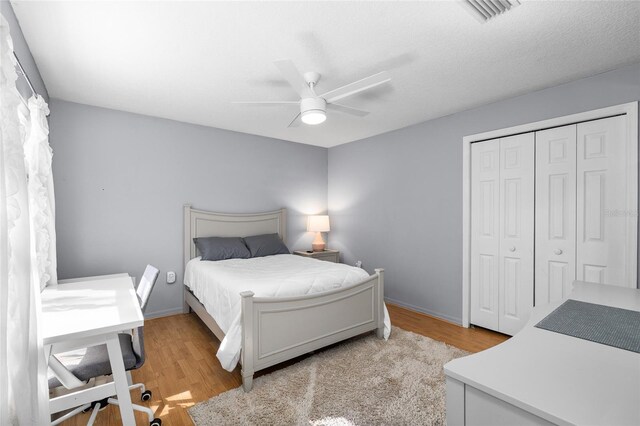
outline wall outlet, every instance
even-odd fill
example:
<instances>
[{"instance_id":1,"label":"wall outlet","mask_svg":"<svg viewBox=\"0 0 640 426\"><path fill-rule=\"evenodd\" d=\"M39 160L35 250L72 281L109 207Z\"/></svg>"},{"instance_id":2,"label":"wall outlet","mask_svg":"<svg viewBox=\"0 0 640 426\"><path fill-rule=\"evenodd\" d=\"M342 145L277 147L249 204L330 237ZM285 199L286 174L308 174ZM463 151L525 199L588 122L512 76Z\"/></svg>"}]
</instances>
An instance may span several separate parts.
<instances>
[{"instance_id":1,"label":"wall outlet","mask_svg":"<svg viewBox=\"0 0 640 426\"><path fill-rule=\"evenodd\" d=\"M361 268L362 268L362 261L358 260L355 264L356 267Z\"/></svg>"},{"instance_id":2,"label":"wall outlet","mask_svg":"<svg viewBox=\"0 0 640 426\"><path fill-rule=\"evenodd\" d=\"M169 271L166 275L166 280L167 284L171 284L175 283L176 279L176 273L173 271Z\"/></svg>"}]
</instances>

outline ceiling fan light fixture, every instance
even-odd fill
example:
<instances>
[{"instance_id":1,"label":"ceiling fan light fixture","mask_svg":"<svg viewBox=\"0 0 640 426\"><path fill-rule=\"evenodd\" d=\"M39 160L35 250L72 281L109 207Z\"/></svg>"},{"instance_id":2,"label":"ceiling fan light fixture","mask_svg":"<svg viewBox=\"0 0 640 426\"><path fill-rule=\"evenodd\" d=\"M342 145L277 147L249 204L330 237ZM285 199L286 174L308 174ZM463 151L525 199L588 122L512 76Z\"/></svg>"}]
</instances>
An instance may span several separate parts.
<instances>
[{"instance_id":1,"label":"ceiling fan light fixture","mask_svg":"<svg viewBox=\"0 0 640 426\"><path fill-rule=\"evenodd\" d=\"M326 119L326 102L323 98L317 97L312 98L306 98L302 99L300 104L301 110L301 119L303 123L310 125L315 125L323 123Z\"/></svg>"},{"instance_id":2,"label":"ceiling fan light fixture","mask_svg":"<svg viewBox=\"0 0 640 426\"><path fill-rule=\"evenodd\" d=\"M325 111L321 110L310 110L302 112L301 119L303 123L310 125L315 125L323 123L326 119L326 115Z\"/></svg>"}]
</instances>

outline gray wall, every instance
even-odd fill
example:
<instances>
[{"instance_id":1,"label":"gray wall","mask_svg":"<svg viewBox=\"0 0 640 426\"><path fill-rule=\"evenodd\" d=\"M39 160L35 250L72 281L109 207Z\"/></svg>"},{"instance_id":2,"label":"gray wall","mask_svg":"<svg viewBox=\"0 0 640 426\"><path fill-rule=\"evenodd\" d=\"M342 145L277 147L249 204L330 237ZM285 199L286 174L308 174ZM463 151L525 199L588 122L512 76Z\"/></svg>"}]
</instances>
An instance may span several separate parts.
<instances>
[{"instance_id":1,"label":"gray wall","mask_svg":"<svg viewBox=\"0 0 640 426\"><path fill-rule=\"evenodd\" d=\"M52 100L50 122L56 192L59 278L123 271L139 277L146 263L154 263L163 271L147 310L152 316L174 312L181 307L181 205L187 201L202 209L239 212L276 209L284 206L289 209L289 247L306 249L313 237L304 232L305 216L327 210L327 193L332 223L329 245L342 251L344 262L363 260L366 269L382 266L386 271L386 295L390 301L460 323L461 317L462 136L632 101L640 100L640 63L605 73L330 149L324 149L138 115ZM0 11L10 25L15 51L38 93L48 100L47 91L8 0L0 0ZM178 271L178 283L168 286L164 279L166 270ZM22 78L17 85L24 97L31 95Z\"/></svg>"},{"instance_id":2,"label":"gray wall","mask_svg":"<svg viewBox=\"0 0 640 426\"><path fill-rule=\"evenodd\" d=\"M430 121L396 131L329 149L329 212L332 222L329 245L342 251L346 262L351 263L361 259L369 272L376 267L385 267L385 294L390 301L460 323L462 316L462 142L463 136L633 101L640 100L640 63L616 70Z\"/></svg>"},{"instance_id":3,"label":"gray wall","mask_svg":"<svg viewBox=\"0 0 640 426\"><path fill-rule=\"evenodd\" d=\"M56 222L59 277L64 278L123 272L139 277L148 262L161 269L161 275L151 297L147 311L148 316L167 314L178 311L182 305L182 205L188 202L201 209L225 212L254 212L274 210L283 207L288 209L288 244L290 248L308 248L314 236L305 232L306 215L327 212L327 149L78 104L51 99L50 140L54 153L53 165L56 202ZM170 270L178 272L178 282L168 286L165 273Z\"/></svg>"},{"instance_id":4,"label":"gray wall","mask_svg":"<svg viewBox=\"0 0 640 426\"><path fill-rule=\"evenodd\" d=\"M35 89L38 94L42 95L47 102L49 97L45 86L25 39L11 5L8 0L0 0L0 12L5 18L9 24L10 32L14 46L14 51ZM20 74L17 83L18 90L24 98L28 99L32 94L25 79Z\"/></svg>"}]
</instances>

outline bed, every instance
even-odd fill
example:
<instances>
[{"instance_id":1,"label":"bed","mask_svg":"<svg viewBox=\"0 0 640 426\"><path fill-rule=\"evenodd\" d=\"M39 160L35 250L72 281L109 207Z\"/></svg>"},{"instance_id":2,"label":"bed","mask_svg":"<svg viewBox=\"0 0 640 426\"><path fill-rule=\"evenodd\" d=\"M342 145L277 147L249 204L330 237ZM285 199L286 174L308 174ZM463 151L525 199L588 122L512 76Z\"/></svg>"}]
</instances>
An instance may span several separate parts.
<instances>
[{"instance_id":1,"label":"bed","mask_svg":"<svg viewBox=\"0 0 640 426\"><path fill-rule=\"evenodd\" d=\"M286 210L252 214L225 214L193 209L188 203L184 208L184 259L185 265L184 306L185 312L194 311L221 342L218 358L225 369L232 370L239 360L241 367L242 383L245 391L251 390L254 372L349 338L374 330L380 338L388 337L390 326L384 300L384 288L383 269L376 269L372 276L357 268L286 254L249 259L234 259L212 262L201 262L193 239L203 237L238 237L274 233L286 240ZM308 285L292 284L287 282L293 274L297 278L311 277ZM288 275L279 281L278 268L286 270ZM330 278L323 278L327 273Z\"/></svg>"}]
</instances>

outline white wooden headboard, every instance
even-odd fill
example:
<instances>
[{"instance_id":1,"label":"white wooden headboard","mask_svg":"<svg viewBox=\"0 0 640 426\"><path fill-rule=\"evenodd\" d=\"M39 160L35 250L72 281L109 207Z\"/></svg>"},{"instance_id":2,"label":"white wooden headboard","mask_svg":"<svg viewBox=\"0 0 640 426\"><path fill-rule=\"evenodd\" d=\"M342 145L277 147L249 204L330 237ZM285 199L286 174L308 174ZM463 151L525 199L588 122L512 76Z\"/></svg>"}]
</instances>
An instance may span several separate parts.
<instances>
[{"instance_id":1,"label":"white wooden headboard","mask_svg":"<svg viewBox=\"0 0 640 426\"><path fill-rule=\"evenodd\" d=\"M192 238L213 236L222 237L243 237L247 236L274 233L278 233L282 240L286 242L286 208L269 212L250 214L226 214L193 209L190 204L184 204L184 264L198 255Z\"/></svg>"}]
</instances>

